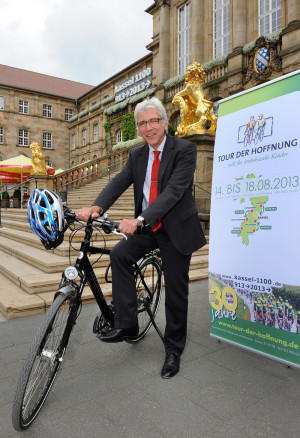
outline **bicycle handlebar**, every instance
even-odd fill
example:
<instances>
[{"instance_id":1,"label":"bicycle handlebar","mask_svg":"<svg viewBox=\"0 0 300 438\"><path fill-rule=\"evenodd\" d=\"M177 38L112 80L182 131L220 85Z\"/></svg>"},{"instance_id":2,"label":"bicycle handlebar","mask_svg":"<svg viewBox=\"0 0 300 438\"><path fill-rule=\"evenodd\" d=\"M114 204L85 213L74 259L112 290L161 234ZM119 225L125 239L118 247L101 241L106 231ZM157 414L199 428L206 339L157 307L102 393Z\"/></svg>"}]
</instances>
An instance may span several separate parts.
<instances>
[{"instance_id":1,"label":"bicycle handlebar","mask_svg":"<svg viewBox=\"0 0 300 438\"><path fill-rule=\"evenodd\" d=\"M88 223L96 222L99 223L104 232L108 234L111 233L120 234L122 233L117 232L117 231L119 227L119 222L114 222L107 219L95 218L90 217L88 221ZM76 219L75 211L71 210L67 207L63 205L64 212L64 216L68 225L69 225L77 221L81 221L77 218Z\"/></svg>"}]
</instances>

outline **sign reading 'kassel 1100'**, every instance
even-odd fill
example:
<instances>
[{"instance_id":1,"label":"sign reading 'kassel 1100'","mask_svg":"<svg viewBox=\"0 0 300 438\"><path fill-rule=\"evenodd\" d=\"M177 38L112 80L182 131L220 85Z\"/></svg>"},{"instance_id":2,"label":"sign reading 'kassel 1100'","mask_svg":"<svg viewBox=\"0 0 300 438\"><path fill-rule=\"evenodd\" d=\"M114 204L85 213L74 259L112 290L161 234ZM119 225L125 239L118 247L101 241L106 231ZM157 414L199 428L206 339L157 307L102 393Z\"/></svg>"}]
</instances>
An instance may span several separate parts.
<instances>
[{"instance_id":1,"label":"sign reading 'kassel 1100'","mask_svg":"<svg viewBox=\"0 0 300 438\"><path fill-rule=\"evenodd\" d=\"M142 70L128 78L124 81L115 86L115 102L117 103L121 102L129 97L141 92L147 89L151 86L152 82L152 66Z\"/></svg>"}]
</instances>

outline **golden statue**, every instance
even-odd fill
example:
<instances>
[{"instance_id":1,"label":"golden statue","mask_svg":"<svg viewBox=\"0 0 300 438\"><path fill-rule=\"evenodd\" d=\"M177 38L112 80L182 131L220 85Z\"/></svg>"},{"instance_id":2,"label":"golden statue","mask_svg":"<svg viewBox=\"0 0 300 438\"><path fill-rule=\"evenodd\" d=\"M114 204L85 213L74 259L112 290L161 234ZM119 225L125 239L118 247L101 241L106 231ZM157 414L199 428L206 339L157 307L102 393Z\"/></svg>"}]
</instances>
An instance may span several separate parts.
<instances>
[{"instance_id":1,"label":"golden statue","mask_svg":"<svg viewBox=\"0 0 300 438\"><path fill-rule=\"evenodd\" d=\"M174 96L172 103L180 105L180 114L181 122L177 129L175 135L180 137L195 134L211 133L216 131L217 118L214 114L213 109L213 102L206 99L204 97L202 86L205 76L205 72L202 67L198 62L195 62L189 66L185 74L185 88ZM206 128L210 122L209 130Z\"/></svg>"},{"instance_id":2,"label":"golden statue","mask_svg":"<svg viewBox=\"0 0 300 438\"><path fill-rule=\"evenodd\" d=\"M40 175L46 175L47 173L46 168L46 164L45 159L42 154L41 149L38 143L35 142L30 145L30 149L32 150L32 167L31 174Z\"/></svg>"}]
</instances>

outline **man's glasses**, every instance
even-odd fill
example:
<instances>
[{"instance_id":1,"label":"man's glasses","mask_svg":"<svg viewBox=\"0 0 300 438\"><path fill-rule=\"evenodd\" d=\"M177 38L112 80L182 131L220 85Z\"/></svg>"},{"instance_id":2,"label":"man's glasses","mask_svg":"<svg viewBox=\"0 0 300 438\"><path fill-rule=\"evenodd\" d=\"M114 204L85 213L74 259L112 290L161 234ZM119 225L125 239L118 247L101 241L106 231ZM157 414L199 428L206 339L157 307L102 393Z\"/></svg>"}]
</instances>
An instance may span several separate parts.
<instances>
[{"instance_id":1,"label":"man's glasses","mask_svg":"<svg viewBox=\"0 0 300 438\"><path fill-rule=\"evenodd\" d=\"M153 118L146 121L142 121L137 124L139 128L146 128L147 124L150 124L148 125L155 128L159 125L159 121L163 119L161 118Z\"/></svg>"}]
</instances>

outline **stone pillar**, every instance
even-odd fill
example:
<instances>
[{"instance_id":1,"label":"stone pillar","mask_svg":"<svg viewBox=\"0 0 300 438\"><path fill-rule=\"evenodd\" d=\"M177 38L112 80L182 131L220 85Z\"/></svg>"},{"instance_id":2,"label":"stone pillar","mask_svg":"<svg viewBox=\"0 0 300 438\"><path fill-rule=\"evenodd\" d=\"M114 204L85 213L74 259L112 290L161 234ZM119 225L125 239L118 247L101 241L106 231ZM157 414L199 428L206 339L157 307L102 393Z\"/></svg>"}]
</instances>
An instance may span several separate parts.
<instances>
[{"instance_id":1,"label":"stone pillar","mask_svg":"<svg viewBox=\"0 0 300 438\"><path fill-rule=\"evenodd\" d=\"M191 63L196 62L203 63L204 57L203 25L204 19L204 11L203 0L193 0L191 7Z\"/></svg>"},{"instance_id":2,"label":"stone pillar","mask_svg":"<svg viewBox=\"0 0 300 438\"><path fill-rule=\"evenodd\" d=\"M231 16L233 21L231 26L232 32L232 48L233 50L238 47L243 47L247 42L247 10L245 2L238 0L232 0L232 12Z\"/></svg>"},{"instance_id":3,"label":"stone pillar","mask_svg":"<svg viewBox=\"0 0 300 438\"><path fill-rule=\"evenodd\" d=\"M286 9L287 25L282 31L282 49L281 53L282 63L282 70L283 74L287 74L300 68L300 47L299 43L300 39L300 0L288 0L286 4Z\"/></svg>"},{"instance_id":4,"label":"stone pillar","mask_svg":"<svg viewBox=\"0 0 300 438\"><path fill-rule=\"evenodd\" d=\"M287 25L292 22L295 21L300 20L300 4L299 0L288 0L287 3Z\"/></svg>"},{"instance_id":5,"label":"stone pillar","mask_svg":"<svg viewBox=\"0 0 300 438\"><path fill-rule=\"evenodd\" d=\"M164 82L170 78L170 50L171 52L170 43L170 7L167 1L161 1L160 12L159 40L159 60L160 66L159 64L160 74L160 83Z\"/></svg>"},{"instance_id":6,"label":"stone pillar","mask_svg":"<svg viewBox=\"0 0 300 438\"><path fill-rule=\"evenodd\" d=\"M35 178L30 181L30 183L29 190L31 194L34 189L39 188L43 189L46 188L50 190L53 190L53 176L43 175L30 175L30 178Z\"/></svg>"},{"instance_id":7,"label":"stone pillar","mask_svg":"<svg viewBox=\"0 0 300 438\"><path fill-rule=\"evenodd\" d=\"M211 192L212 179L213 161L214 150L215 134L198 134L185 137L184 138L196 144L197 150L197 161L194 176L194 183L196 184L195 191L195 198L200 220L204 230L208 231L209 229L211 195L206 191ZM201 187L206 190L199 189L197 186Z\"/></svg>"},{"instance_id":8,"label":"stone pillar","mask_svg":"<svg viewBox=\"0 0 300 438\"><path fill-rule=\"evenodd\" d=\"M230 27L232 36L232 50L228 57L228 91L230 95L234 94L243 90L242 84L243 70L243 62L244 58L242 48L247 42L247 10L245 2L241 2L240 0L232 0L231 5L232 8L231 13L232 22Z\"/></svg>"}]
</instances>

